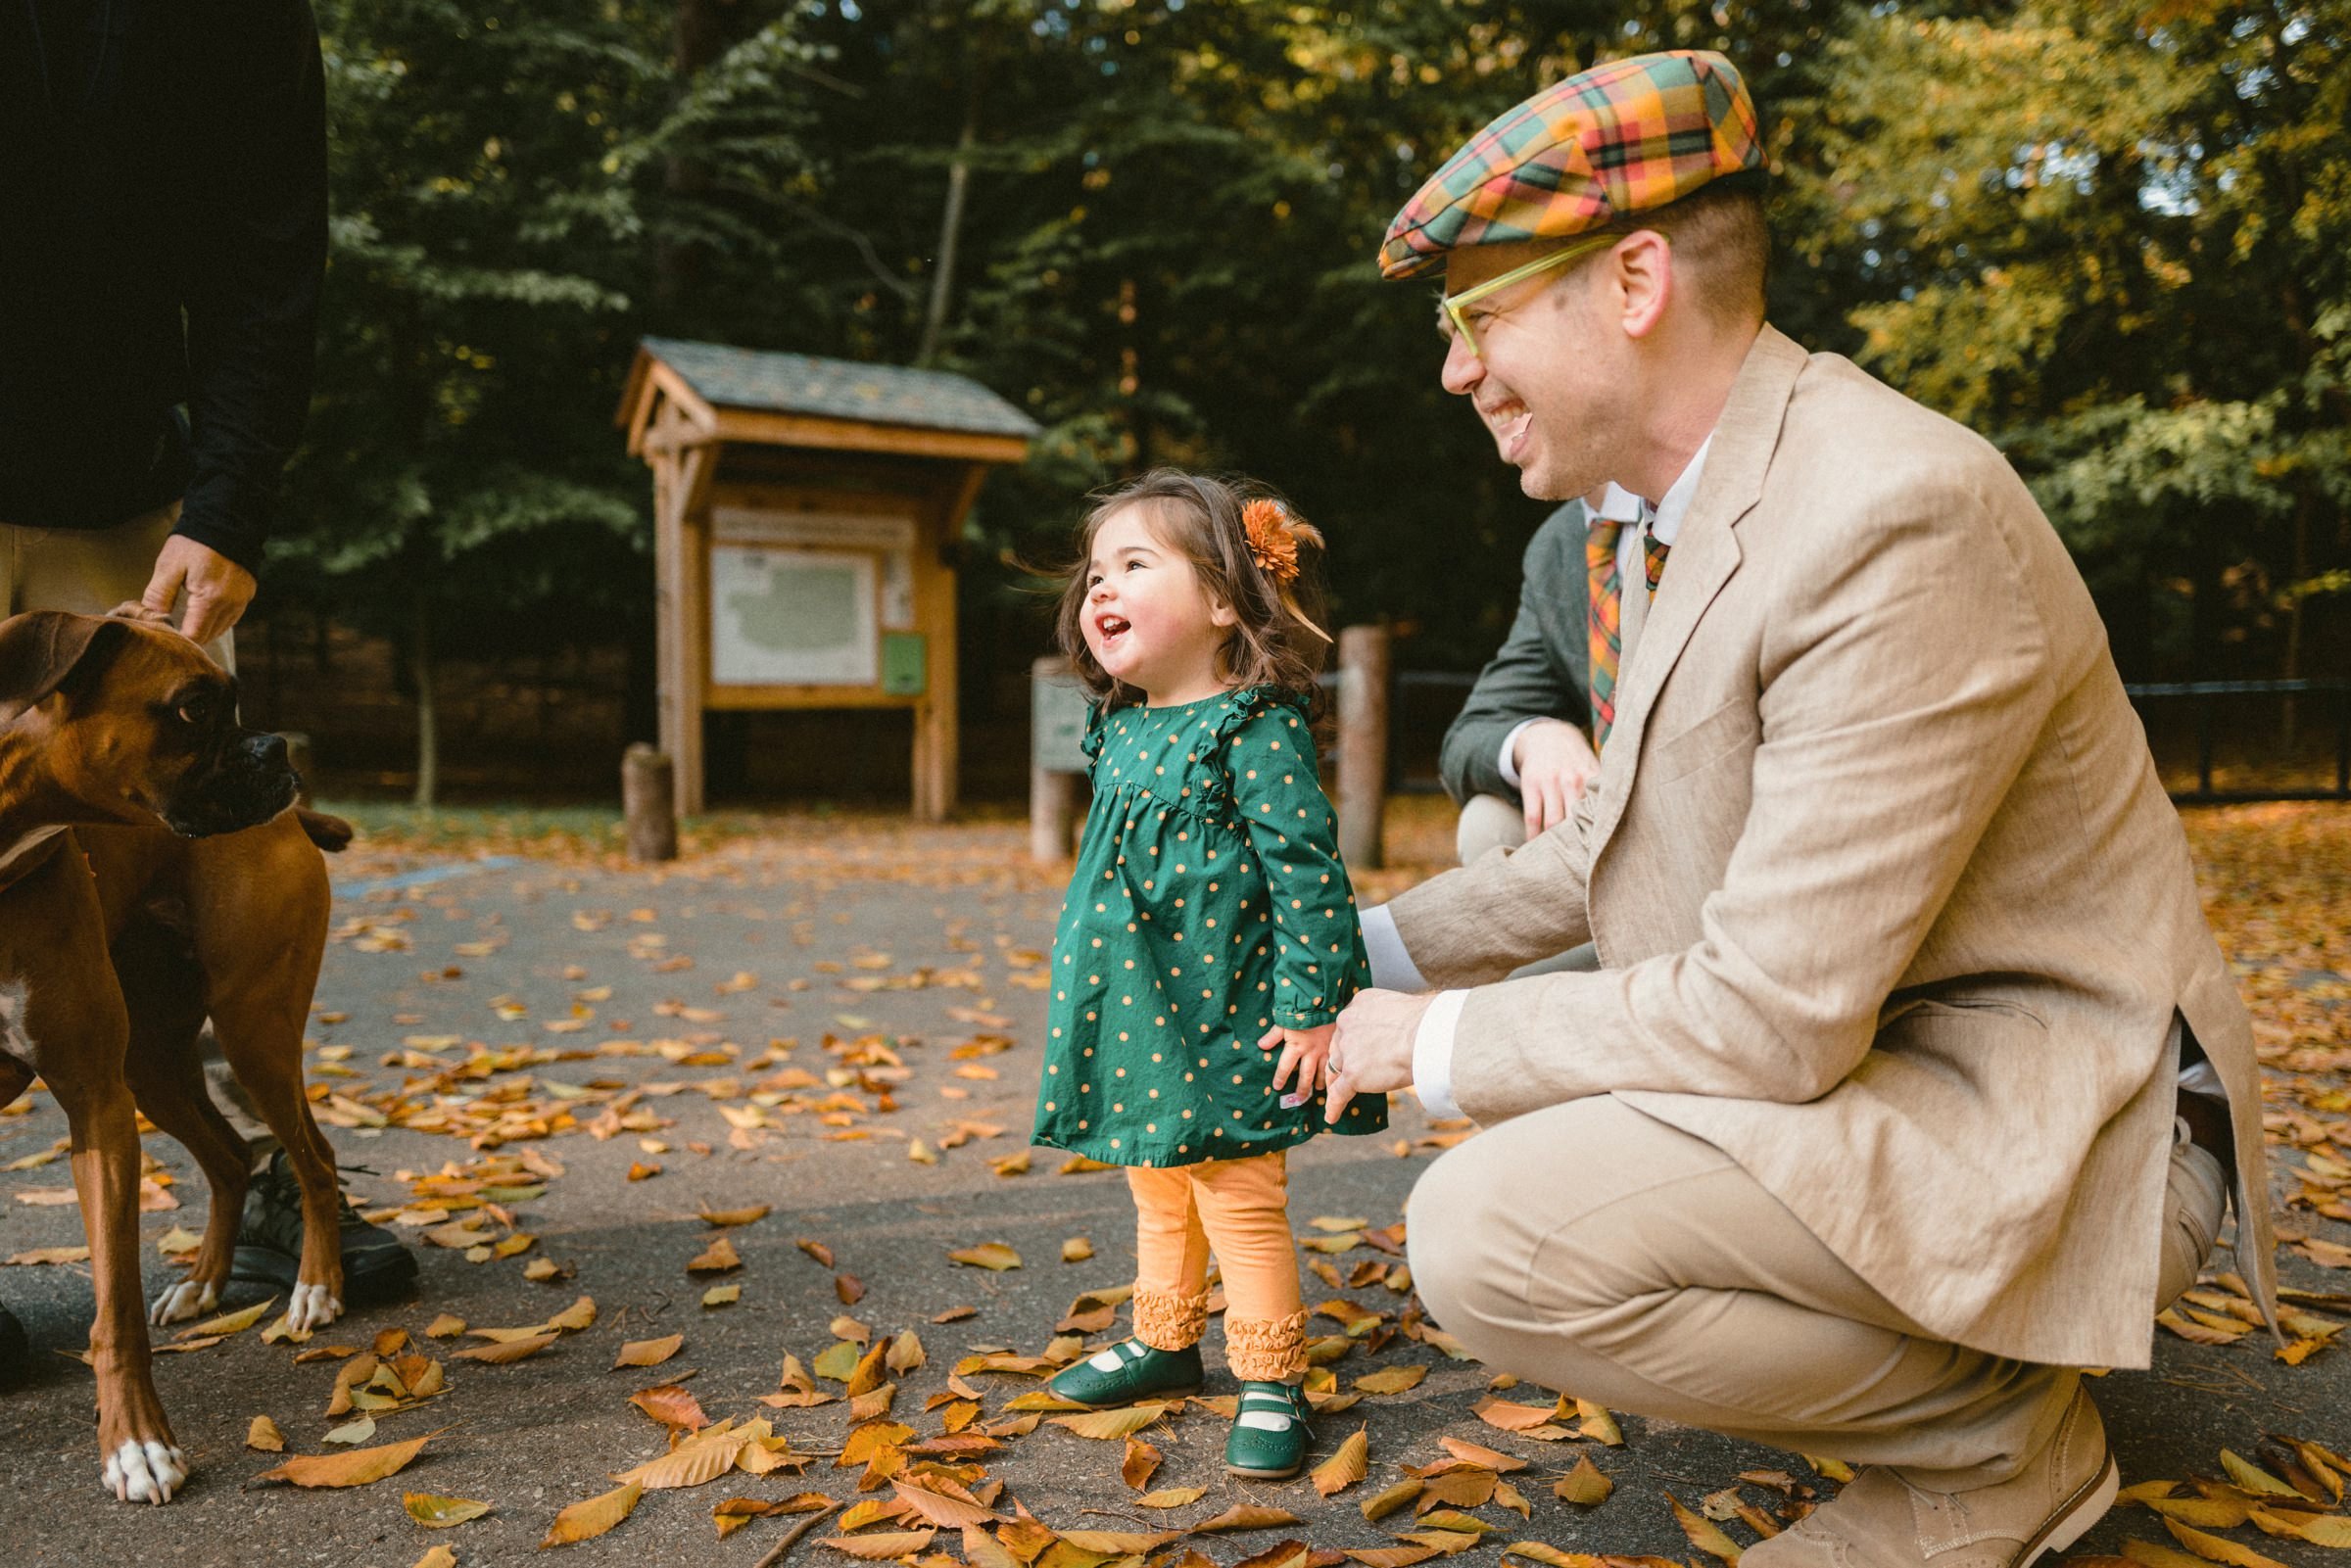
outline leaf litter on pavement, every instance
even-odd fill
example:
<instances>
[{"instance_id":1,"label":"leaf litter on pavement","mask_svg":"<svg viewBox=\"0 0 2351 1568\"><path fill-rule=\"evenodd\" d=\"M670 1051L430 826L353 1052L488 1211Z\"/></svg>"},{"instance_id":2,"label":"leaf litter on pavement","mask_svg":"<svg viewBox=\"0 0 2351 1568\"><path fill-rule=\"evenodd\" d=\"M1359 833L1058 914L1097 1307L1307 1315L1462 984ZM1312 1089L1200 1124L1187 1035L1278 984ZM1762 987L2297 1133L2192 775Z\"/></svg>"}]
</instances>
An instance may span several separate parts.
<instances>
[{"instance_id":1,"label":"leaf litter on pavement","mask_svg":"<svg viewBox=\"0 0 2351 1568\"><path fill-rule=\"evenodd\" d=\"M1311 1471L1264 1496L1299 1499L1326 1533L1333 1506L1383 1532L1380 1544L1218 1542L1303 1525L1288 1509L1233 1498L1220 1468L1168 1457L1218 1444L1167 1442L1205 1421L1218 1442L1232 1400L1210 1396L1111 1412L1077 1412L1042 1394L1042 1380L1117 1336L1124 1287L1082 1292L1051 1329L929 1358L909 1323L884 1333L842 1317L832 1335L786 1352L773 1388L687 1387L694 1373L609 1393L666 1451L622 1453L550 1499L548 1546L620 1530L649 1495L776 1477L780 1496L735 1496L713 1505L716 1534L844 1505L821 1545L850 1557L998 1568L1402 1567L1464 1553L1552 1568L1678 1560L1564 1550L1606 1525L1620 1478L1594 1460L1628 1443L1616 1416L1591 1401L1499 1377L1463 1382L1464 1351L1420 1311L1405 1257L1405 1227L1350 1213L1302 1220L1301 1264L1330 1294L1311 1307L1309 1397L1325 1417ZM311 1066L315 1110L329 1125L441 1135L465 1147L436 1167L397 1171L407 1196L368 1214L471 1262L559 1286L575 1267L529 1225L527 1210L569 1176L560 1139L624 1143L651 1191L674 1185L706 1229L669 1264L713 1306L760 1271L733 1243L772 1209L696 1172L715 1154L789 1160L806 1145L905 1145L918 1166L978 1158L997 1180L1106 1167L1013 1147L1007 1116L965 1109L1019 1046L998 995L1045 985L1044 954L999 935L992 949L956 917L946 963L903 964L882 949L853 950L780 978L726 965L696 981L694 955L652 909L579 909L571 927L624 937L626 960L671 994L618 1018L612 984L575 965L560 1008L500 994L472 1025L438 1034L422 1015L400 1015L371 1068L350 1046L321 1047ZM2269 807L2188 816L2211 914L2252 1007L2270 1092L2266 1129L2288 1181L2285 1252L2314 1270L2351 1268L2351 1090L2344 935L2323 913L2342 907L2351 827ZM2316 1441L2281 1437L2250 1458L2224 1453L2214 1475L2131 1487L2123 1500L2161 1531L2132 1531L2128 1561L2263 1562L2261 1537L2345 1546L2344 1459ZM596 1319L586 1297L543 1321L480 1329L441 1312L424 1337L471 1342L423 1355L401 1345L309 1347L278 1320L264 1337L336 1369L327 1416L352 1428L447 1396L446 1364L468 1367L468 1395L493 1392L504 1362L555 1356ZM1697 1560L1724 1560L1801 1516L1849 1469L1821 1459L1812 1473L1750 1469L1710 1493L1682 1481L1657 1489ZM1150 1528L1088 1529L1056 1495L1018 1496L988 1468L1030 1443L1124 1485ZM283 1461L258 1479L363 1489L423 1453L426 1439L284 1457L296 1445L263 1415L250 1438ZM2271 1354L2242 1279L2222 1270L2164 1315L2163 1328L2209 1351ZM2294 1365L2330 1351L2351 1302L2341 1291L2291 1290L2279 1358ZM413 905L389 905L343 921L333 939L356 952L413 959L431 946ZM879 1028L857 1008L916 991L936 993L950 1024L942 1041ZM589 1355L586 1369L659 1365L681 1354L690 1334L622 1335ZM1383 1405L1436 1402L1455 1413L1454 1433L1392 1449ZM951 1249L941 1278L1021 1268L1018 1251L980 1234ZM417 1523L450 1528L504 1502L440 1497L429 1484L406 1502ZM840 1235L796 1240L847 1308L867 1291L837 1259ZM824 907L812 897L777 913L793 947L815 946ZM876 871L840 843L800 844L845 885ZM459 943L427 982L496 959L504 931ZM1005 870L951 858L916 874L973 885ZM1392 1145L1398 1155L1448 1148L1470 1131L1458 1121ZM251 1308L186 1331L199 1348L254 1326ZM149 1161L149 1198L171 1203L169 1175ZM30 1250L7 1262L75 1261L71 1249ZM932 1325L972 1317L968 1303L935 1312ZM1072 1237L1062 1258L1081 1262L1091 1248Z\"/></svg>"}]
</instances>

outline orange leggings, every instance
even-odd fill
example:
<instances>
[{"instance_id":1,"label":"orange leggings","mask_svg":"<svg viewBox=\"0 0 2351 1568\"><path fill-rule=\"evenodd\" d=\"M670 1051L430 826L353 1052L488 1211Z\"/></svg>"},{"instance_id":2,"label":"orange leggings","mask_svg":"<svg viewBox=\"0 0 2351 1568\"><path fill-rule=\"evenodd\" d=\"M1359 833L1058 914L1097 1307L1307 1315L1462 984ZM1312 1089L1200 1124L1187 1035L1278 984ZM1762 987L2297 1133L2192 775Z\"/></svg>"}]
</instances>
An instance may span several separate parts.
<instances>
[{"instance_id":1,"label":"orange leggings","mask_svg":"<svg viewBox=\"0 0 2351 1568\"><path fill-rule=\"evenodd\" d=\"M1304 1311L1287 1208L1286 1157L1278 1153L1167 1168L1128 1167L1138 1218L1134 1324L1136 1338L1158 1350L1179 1350L1197 1343L1207 1323L1207 1260L1212 1248L1220 1263L1227 1305L1225 1328L1227 1361L1234 1376L1246 1381L1294 1381L1304 1374Z\"/></svg>"}]
</instances>

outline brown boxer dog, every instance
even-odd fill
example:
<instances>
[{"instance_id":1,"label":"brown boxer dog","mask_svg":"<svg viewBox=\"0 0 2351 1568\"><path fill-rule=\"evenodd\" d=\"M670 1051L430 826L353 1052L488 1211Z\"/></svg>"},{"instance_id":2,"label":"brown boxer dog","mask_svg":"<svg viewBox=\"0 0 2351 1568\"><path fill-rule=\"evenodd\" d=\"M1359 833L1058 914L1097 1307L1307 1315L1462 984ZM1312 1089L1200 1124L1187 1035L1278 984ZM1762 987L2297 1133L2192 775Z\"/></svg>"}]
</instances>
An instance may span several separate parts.
<instances>
[{"instance_id":1,"label":"brown boxer dog","mask_svg":"<svg viewBox=\"0 0 2351 1568\"><path fill-rule=\"evenodd\" d=\"M188 1474L152 1382L147 1318L140 1297L138 1112L185 1145L204 1168L212 1191L207 1225L193 1270L155 1302L158 1324L211 1309L227 1278L250 1168L248 1151L206 1094L194 1037L208 1015L229 1063L285 1150L302 1191L306 1235L289 1319L312 1328L340 1314L339 1195L330 1150L304 1098L300 1049L329 923L329 887L320 849L348 841L347 824L290 811L299 784L281 739L238 725L233 679L166 622L35 611L0 622L0 1105L18 1096L37 1073L69 1117L72 1168L90 1247L95 1306L90 1341L105 1486L120 1500L168 1501Z\"/></svg>"}]
</instances>

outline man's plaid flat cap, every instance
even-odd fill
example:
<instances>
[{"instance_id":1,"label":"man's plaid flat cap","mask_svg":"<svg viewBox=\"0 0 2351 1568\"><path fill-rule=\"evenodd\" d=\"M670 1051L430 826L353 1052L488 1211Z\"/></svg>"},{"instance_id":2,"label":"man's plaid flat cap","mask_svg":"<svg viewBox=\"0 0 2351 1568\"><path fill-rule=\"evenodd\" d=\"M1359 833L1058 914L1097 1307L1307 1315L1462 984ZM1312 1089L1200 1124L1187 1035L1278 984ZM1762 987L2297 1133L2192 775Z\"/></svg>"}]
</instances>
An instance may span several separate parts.
<instances>
[{"instance_id":1,"label":"man's plaid flat cap","mask_svg":"<svg viewBox=\"0 0 2351 1568\"><path fill-rule=\"evenodd\" d=\"M1399 213L1387 231L1378 260L1384 278L1408 278L1435 270L1456 247L1574 236L1617 216L1660 208L1725 175L1761 172L1766 165L1753 102L1737 69L1719 52L1676 51L1641 55L1597 66L1549 87L1492 121L1442 166Z\"/></svg>"}]
</instances>

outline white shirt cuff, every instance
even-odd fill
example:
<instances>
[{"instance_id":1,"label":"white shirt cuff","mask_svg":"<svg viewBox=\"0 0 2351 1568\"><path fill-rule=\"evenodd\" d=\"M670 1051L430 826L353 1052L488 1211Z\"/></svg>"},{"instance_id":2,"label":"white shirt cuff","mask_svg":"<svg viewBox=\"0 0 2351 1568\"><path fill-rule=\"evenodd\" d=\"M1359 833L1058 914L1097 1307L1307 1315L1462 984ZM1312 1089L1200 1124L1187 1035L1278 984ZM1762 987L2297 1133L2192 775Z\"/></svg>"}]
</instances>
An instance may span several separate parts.
<instances>
[{"instance_id":1,"label":"white shirt cuff","mask_svg":"<svg viewBox=\"0 0 2351 1568\"><path fill-rule=\"evenodd\" d=\"M1430 988L1413 962L1402 940L1393 917L1383 904L1363 910L1360 923L1374 988L1408 992L1420 992Z\"/></svg>"},{"instance_id":2,"label":"white shirt cuff","mask_svg":"<svg viewBox=\"0 0 2351 1568\"><path fill-rule=\"evenodd\" d=\"M1439 1120L1463 1115L1452 1097L1452 1068L1456 1030L1468 991L1457 989L1439 992L1423 1014L1416 1030L1414 1048L1415 1089L1428 1116Z\"/></svg>"},{"instance_id":3,"label":"white shirt cuff","mask_svg":"<svg viewBox=\"0 0 2351 1568\"><path fill-rule=\"evenodd\" d=\"M1512 789L1520 788L1520 776L1514 762L1514 752L1516 741L1526 729L1539 722L1539 718L1530 718L1519 723L1511 730L1503 741L1498 760L1499 771L1506 784Z\"/></svg>"},{"instance_id":4,"label":"white shirt cuff","mask_svg":"<svg viewBox=\"0 0 2351 1568\"><path fill-rule=\"evenodd\" d=\"M2228 1104L2226 1085L2208 1059L2200 1059L2178 1069L2177 1085L2179 1090L2203 1096L2217 1101L2225 1108ZM2175 1012L2167 1043L2168 1052L2177 1063L2183 1051L2183 1031L2180 1015Z\"/></svg>"}]
</instances>

